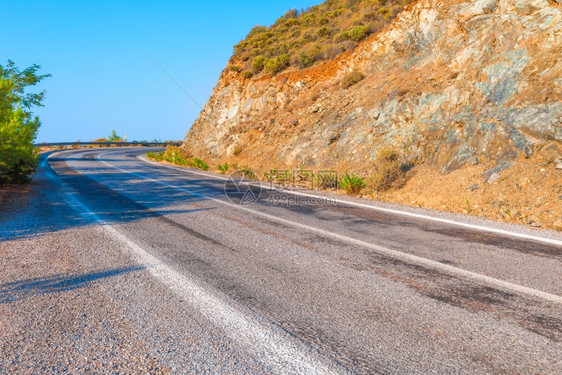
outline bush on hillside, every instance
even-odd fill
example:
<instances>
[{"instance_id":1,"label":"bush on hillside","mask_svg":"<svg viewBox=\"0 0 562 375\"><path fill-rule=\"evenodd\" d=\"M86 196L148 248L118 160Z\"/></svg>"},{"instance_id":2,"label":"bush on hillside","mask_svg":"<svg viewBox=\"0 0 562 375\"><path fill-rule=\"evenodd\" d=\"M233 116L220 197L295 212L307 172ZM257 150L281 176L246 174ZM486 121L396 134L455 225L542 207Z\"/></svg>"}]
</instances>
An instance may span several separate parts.
<instances>
[{"instance_id":1,"label":"bush on hillside","mask_svg":"<svg viewBox=\"0 0 562 375\"><path fill-rule=\"evenodd\" d=\"M383 1L363 0L330 0L302 11L290 10L269 27L257 26L250 31L244 40L240 41L234 48L233 62L240 63L241 72L247 70L257 74L263 71L268 61L271 68L267 73L276 74L292 65L298 68L305 68L313 65L318 61L333 59L338 53L351 50L362 40L372 33L376 32L393 19L411 0L387 0ZM310 47L315 45L322 46L323 53L317 57L309 55ZM279 64L277 58L285 55L289 55L289 64Z\"/></svg>"},{"instance_id":2,"label":"bush on hillside","mask_svg":"<svg viewBox=\"0 0 562 375\"><path fill-rule=\"evenodd\" d=\"M362 40L367 37L370 33L370 31L369 26L357 26L350 30L348 34L350 38L352 40L357 42Z\"/></svg>"},{"instance_id":3,"label":"bush on hillside","mask_svg":"<svg viewBox=\"0 0 562 375\"><path fill-rule=\"evenodd\" d=\"M374 191L382 192L394 188L399 188L405 185L406 179L406 174L399 156L398 152L390 148L381 148L378 152L375 161L376 172L367 178L367 186Z\"/></svg>"},{"instance_id":4,"label":"bush on hillside","mask_svg":"<svg viewBox=\"0 0 562 375\"><path fill-rule=\"evenodd\" d=\"M343 77L342 85L344 89L347 89L352 86L364 79L364 74L359 71L355 70Z\"/></svg>"},{"instance_id":5,"label":"bush on hillside","mask_svg":"<svg viewBox=\"0 0 562 375\"><path fill-rule=\"evenodd\" d=\"M271 59L267 59L265 63L264 68L267 74L274 75L278 73L283 70L290 65L290 57L288 54L284 54Z\"/></svg>"},{"instance_id":6,"label":"bush on hillside","mask_svg":"<svg viewBox=\"0 0 562 375\"><path fill-rule=\"evenodd\" d=\"M252 72L256 74L261 72L264 68L265 64L267 60L264 56L259 55L259 56L254 57L254 59L252 61L251 68Z\"/></svg>"}]
</instances>

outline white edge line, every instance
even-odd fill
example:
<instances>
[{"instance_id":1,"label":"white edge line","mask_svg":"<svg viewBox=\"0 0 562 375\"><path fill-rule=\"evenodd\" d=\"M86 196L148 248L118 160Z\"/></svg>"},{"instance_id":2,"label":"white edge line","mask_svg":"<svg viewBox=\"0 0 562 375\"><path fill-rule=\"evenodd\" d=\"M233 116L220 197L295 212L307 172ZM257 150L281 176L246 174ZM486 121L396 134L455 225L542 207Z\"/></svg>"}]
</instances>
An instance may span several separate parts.
<instances>
[{"instance_id":1,"label":"white edge line","mask_svg":"<svg viewBox=\"0 0 562 375\"><path fill-rule=\"evenodd\" d=\"M456 276L462 277L480 282L514 292L540 298L557 303L562 304L562 297L557 295L498 279L485 275L463 269L414 255L390 249L377 245L353 238L345 236L318 228L295 222L265 213L253 210L246 207L211 197L153 179L137 173L131 172L121 168L113 166L99 158L106 153L97 155L97 160L109 167L156 183L165 186L202 198L257 215L287 225L303 229L345 242L368 248L390 257L430 268Z\"/></svg>"},{"instance_id":2,"label":"white edge line","mask_svg":"<svg viewBox=\"0 0 562 375\"><path fill-rule=\"evenodd\" d=\"M274 325L268 326L260 322L255 318L249 317L235 307L224 302L220 298L208 293L184 276L160 262L152 255L125 236L94 213L73 194L65 194L63 198L67 204L86 220L100 225L100 228L133 251L136 255L139 262L151 265L147 269L153 276L162 282L175 293L192 303L207 318L226 332L230 338L238 341L246 346L250 346L257 358L261 357L267 361L265 366L277 366L288 373L327 374L335 373L323 363L298 348L303 345L300 341L290 339Z\"/></svg>"},{"instance_id":3,"label":"white edge line","mask_svg":"<svg viewBox=\"0 0 562 375\"><path fill-rule=\"evenodd\" d=\"M562 240L553 239L527 234L519 233L501 229L488 227L480 225L459 222L449 219L441 218L394 209L384 208L366 204L341 200L333 197L328 197L289 190L283 190L283 193L315 198L327 198L339 204L343 205L354 206L373 210L421 219L469 228L474 230L493 233L545 243L560 246L562 246ZM221 180L227 180L227 178L214 175L210 173L203 173L195 171L191 169L176 167L161 163L154 162L143 156L136 157L146 163L189 173L208 177ZM258 187L263 185L252 183L247 184Z\"/></svg>"}]
</instances>

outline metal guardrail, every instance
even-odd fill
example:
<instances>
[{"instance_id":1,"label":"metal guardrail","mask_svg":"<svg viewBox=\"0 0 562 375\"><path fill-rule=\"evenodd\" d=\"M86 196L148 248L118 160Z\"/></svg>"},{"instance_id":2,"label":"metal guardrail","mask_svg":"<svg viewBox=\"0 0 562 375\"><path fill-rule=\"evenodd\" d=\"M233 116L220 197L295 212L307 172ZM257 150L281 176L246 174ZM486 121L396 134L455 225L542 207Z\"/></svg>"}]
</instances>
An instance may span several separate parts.
<instances>
[{"instance_id":1,"label":"metal guardrail","mask_svg":"<svg viewBox=\"0 0 562 375\"><path fill-rule=\"evenodd\" d=\"M33 145L36 147L48 147L71 146L122 146L120 147L129 146L134 146L157 147L164 147L170 145L177 146L181 146L183 142L59 142L55 143L37 143Z\"/></svg>"}]
</instances>

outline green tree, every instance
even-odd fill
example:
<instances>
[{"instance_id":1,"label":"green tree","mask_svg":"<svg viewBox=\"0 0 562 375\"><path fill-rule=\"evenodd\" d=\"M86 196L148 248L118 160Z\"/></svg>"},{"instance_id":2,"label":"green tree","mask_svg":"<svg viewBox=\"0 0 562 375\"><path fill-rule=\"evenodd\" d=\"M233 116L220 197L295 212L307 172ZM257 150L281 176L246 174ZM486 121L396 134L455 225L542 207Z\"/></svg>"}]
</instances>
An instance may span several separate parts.
<instances>
[{"instance_id":1,"label":"green tree","mask_svg":"<svg viewBox=\"0 0 562 375\"><path fill-rule=\"evenodd\" d=\"M22 71L17 68L12 60L8 60L6 66L0 65L0 184L27 182L36 169L38 160L38 152L33 145L40 123L38 118L31 113L31 107L41 107L45 95L45 91L38 93L27 93L26 90L30 87L36 85L42 80L52 75L37 75L40 66L34 65Z\"/></svg>"},{"instance_id":2,"label":"green tree","mask_svg":"<svg viewBox=\"0 0 562 375\"><path fill-rule=\"evenodd\" d=\"M110 142L117 142L122 141L122 137L118 135L117 134L115 130L112 130L111 134L107 137L107 140Z\"/></svg>"}]
</instances>

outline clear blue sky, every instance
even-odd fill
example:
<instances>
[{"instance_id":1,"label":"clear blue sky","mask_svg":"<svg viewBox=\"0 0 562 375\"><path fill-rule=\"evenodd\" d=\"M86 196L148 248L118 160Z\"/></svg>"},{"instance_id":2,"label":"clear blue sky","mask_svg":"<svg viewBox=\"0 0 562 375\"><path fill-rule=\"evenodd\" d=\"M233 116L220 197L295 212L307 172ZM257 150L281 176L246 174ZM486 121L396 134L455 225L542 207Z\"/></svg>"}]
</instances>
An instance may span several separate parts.
<instances>
[{"instance_id":1,"label":"clear blue sky","mask_svg":"<svg viewBox=\"0 0 562 375\"><path fill-rule=\"evenodd\" d=\"M40 88L48 90L44 108L35 111L42 121L37 141L43 142L87 140L108 136L113 128L120 134L127 134L130 141L155 138L181 140L201 110L147 56L152 55L202 106L206 103L219 76L232 53L232 48L255 25L270 25L287 10L319 4L322 0L228 1L209 0L199 1L96 1L0 0L0 64L4 65L9 58L22 69L34 63L42 66L41 73L49 73L54 76L45 80Z\"/></svg>"}]
</instances>

